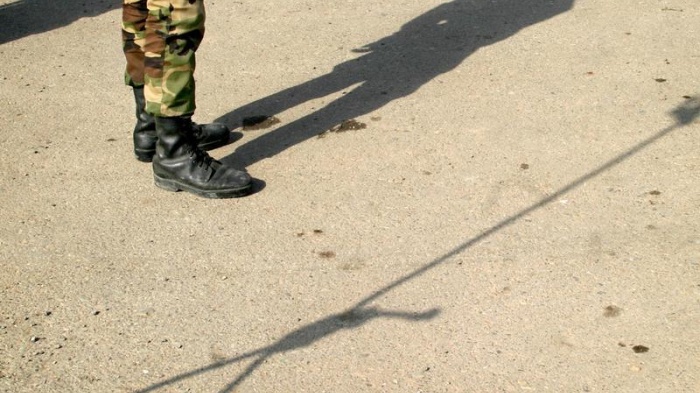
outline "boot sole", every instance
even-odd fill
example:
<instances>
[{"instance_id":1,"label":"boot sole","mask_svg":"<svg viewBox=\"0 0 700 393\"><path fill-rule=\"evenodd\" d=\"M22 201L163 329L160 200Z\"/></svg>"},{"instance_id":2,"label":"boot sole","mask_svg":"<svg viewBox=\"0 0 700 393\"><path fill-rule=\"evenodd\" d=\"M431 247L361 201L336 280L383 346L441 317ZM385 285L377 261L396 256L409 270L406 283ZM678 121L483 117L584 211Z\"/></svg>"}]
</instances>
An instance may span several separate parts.
<instances>
[{"instance_id":1,"label":"boot sole","mask_svg":"<svg viewBox=\"0 0 700 393\"><path fill-rule=\"evenodd\" d=\"M154 174L154 181L156 186L162 189L173 192L185 191L201 197L213 199L221 199L241 197L249 195L252 191L253 186L252 182L245 186L241 187L222 190L203 190L186 185L174 180L161 178Z\"/></svg>"}]
</instances>

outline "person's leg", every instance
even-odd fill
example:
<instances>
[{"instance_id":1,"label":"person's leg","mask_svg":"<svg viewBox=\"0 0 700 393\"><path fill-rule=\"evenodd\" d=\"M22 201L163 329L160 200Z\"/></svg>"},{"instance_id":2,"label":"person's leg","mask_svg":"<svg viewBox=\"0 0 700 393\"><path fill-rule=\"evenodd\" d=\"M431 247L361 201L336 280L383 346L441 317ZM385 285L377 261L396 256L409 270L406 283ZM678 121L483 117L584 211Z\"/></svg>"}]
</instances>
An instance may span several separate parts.
<instances>
[{"instance_id":1,"label":"person's leg","mask_svg":"<svg viewBox=\"0 0 700 393\"><path fill-rule=\"evenodd\" d=\"M155 119L145 111L144 85L145 35L145 26L148 13L147 0L123 0L122 13L122 37L123 49L126 59L125 84L132 87L134 95L136 122L133 132L134 152L139 161L150 162L155 150L156 135L155 128Z\"/></svg>"},{"instance_id":2,"label":"person's leg","mask_svg":"<svg viewBox=\"0 0 700 393\"><path fill-rule=\"evenodd\" d=\"M241 196L250 192L252 179L247 173L228 167L210 157L198 147L196 131L192 126L191 117L195 110L195 53L204 35L205 14L203 0L147 0L148 16L146 22L144 72L146 111L155 116L157 139L153 167L156 186L173 191L185 190L204 197L219 198Z\"/></svg>"},{"instance_id":3,"label":"person's leg","mask_svg":"<svg viewBox=\"0 0 700 393\"><path fill-rule=\"evenodd\" d=\"M148 18L148 7L147 0L123 0L122 15L122 35L123 49L126 60L125 84L132 87L133 91L136 110L136 122L133 133L134 153L139 161L150 162L155 152L156 139L155 118L145 110L146 99L144 94L145 70L146 23ZM204 149L212 149L226 144L230 136L230 130L224 125L219 123L199 125L193 123L194 130L200 147Z\"/></svg>"},{"instance_id":4,"label":"person's leg","mask_svg":"<svg viewBox=\"0 0 700 393\"><path fill-rule=\"evenodd\" d=\"M122 11L122 37L123 49L126 59L125 84L132 87L143 87L144 83L144 65L145 27L148 14L147 4L147 0L123 0Z\"/></svg>"},{"instance_id":5,"label":"person's leg","mask_svg":"<svg viewBox=\"0 0 700 393\"><path fill-rule=\"evenodd\" d=\"M195 112L195 87L194 72L196 64L195 53L199 46L204 35L205 10L202 0L147 0L148 14L146 22L145 47L145 81L146 111L158 117L169 117L191 115Z\"/></svg>"}]
</instances>

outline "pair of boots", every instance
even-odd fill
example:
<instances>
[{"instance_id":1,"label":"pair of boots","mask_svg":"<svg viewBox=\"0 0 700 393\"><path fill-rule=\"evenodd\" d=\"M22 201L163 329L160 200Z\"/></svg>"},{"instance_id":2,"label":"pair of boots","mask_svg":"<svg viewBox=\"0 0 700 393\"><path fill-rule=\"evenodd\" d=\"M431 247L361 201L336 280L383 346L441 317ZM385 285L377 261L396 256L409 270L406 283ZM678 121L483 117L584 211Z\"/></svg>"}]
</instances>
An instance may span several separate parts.
<instances>
[{"instance_id":1,"label":"pair of boots","mask_svg":"<svg viewBox=\"0 0 700 393\"><path fill-rule=\"evenodd\" d=\"M134 87L137 121L133 131L134 151L137 159L144 162L153 162L155 184L159 187L171 191L187 191L200 196L210 198L228 198L248 195L252 188L252 179L247 173L227 166L209 156L205 150L211 149L225 145L230 138L230 130L225 125L218 123L203 125L193 123L190 116L168 117L154 117L145 111L145 101L143 87Z\"/></svg>"}]
</instances>

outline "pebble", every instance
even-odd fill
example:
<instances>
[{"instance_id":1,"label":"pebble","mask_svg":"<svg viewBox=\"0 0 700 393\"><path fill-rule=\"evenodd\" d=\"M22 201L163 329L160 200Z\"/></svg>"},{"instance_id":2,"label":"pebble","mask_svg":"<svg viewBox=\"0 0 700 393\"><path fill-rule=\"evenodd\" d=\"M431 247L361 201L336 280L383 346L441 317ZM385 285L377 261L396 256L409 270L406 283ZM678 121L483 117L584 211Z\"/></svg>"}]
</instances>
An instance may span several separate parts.
<instances>
[{"instance_id":1,"label":"pebble","mask_svg":"<svg viewBox=\"0 0 700 393\"><path fill-rule=\"evenodd\" d=\"M41 339L39 337L33 336L30 339L31 342L37 342Z\"/></svg>"}]
</instances>

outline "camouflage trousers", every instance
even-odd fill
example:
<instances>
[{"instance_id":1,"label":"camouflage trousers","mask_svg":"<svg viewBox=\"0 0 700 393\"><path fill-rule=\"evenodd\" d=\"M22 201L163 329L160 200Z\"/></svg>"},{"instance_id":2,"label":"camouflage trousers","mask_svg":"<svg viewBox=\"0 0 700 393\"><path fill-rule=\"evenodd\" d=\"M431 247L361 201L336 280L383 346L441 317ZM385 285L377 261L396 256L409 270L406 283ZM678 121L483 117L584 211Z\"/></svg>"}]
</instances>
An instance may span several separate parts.
<instances>
[{"instance_id":1,"label":"camouflage trousers","mask_svg":"<svg viewBox=\"0 0 700 393\"><path fill-rule=\"evenodd\" d=\"M189 115L195 111L195 86L194 73L196 64L195 53L204 35L205 10L203 0L123 0L122 27L123 50L126 58L125 84L132 86L144 86L146 101L146 111L152 115L166 117Z\"/></svg>"}]
</instances>

